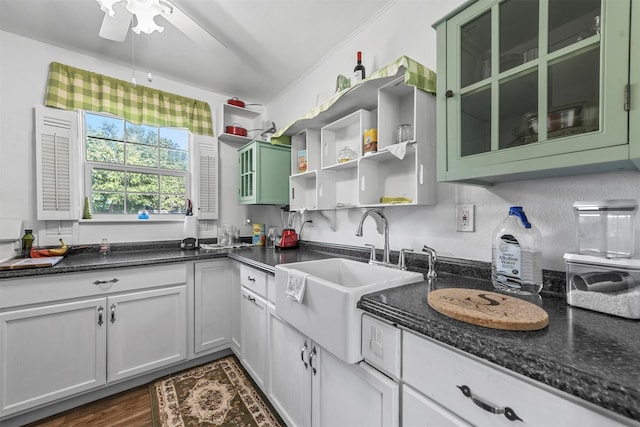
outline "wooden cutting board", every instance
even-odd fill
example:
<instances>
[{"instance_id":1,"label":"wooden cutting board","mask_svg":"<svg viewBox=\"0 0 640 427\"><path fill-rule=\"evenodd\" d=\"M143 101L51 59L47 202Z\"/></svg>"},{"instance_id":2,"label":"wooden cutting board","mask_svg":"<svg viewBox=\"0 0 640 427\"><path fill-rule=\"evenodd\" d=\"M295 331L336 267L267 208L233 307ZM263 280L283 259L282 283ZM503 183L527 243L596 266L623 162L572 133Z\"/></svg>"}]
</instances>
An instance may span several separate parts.
<instances>
[{"instance_id":1,"label":"wooden cutting board","mask_svg":"<svg viewBox=\"0 0 640 427\"><path fill-rule=\"evenodd\" d=\"M490 328L515 331L530 331L542 329L548 325L549 319L546 311L534 304L514 297L498 293L474 289L449 288L431 291L428 296L428 303L435 310L446 316L469 323Z\"/></svg>"},{"instance_id":2,"label":"wooden cutting board","mask_svg":"<svg viewBox=\"0 0 640 427\"><path fill-rule=\"evenodd\" d=\"M31 268L35 268L50 267L55 265L63 259L63 256L52 256L54 257L32 258L16 258L5 261L0 264L0 270L16 269Z\"/></svg>"}]
</instances>

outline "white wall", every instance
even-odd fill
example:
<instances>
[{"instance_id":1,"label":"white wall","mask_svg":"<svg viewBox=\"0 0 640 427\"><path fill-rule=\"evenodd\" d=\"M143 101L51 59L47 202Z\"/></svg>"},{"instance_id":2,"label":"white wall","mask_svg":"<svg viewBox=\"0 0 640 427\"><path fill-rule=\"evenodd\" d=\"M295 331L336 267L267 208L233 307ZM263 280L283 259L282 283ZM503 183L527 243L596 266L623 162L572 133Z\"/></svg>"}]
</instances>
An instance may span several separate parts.
<instances>
[{"instance_id":1,"label":"white wall","mask_svg":"<svg viewBox=\"0 0 640 427\"><path fill-rule=\"evenodd\" d=\"M99 58L80 54L5 32L0 31L0 218L22 218L24 227L37 230L43 225L36 221L33 125L34 105L43 104L50 61L55 61L125 80L131 80L132 68L103 61ZM114 242L126 242L182 239L182 222L152 224L154 223L104 224L95 223L80 223L74 244L97 244L103 236ZM250 235L251 229L243 223L248 214L246 207L237 204L237 146L220 143L220 218L218 223L241 226L242 235ZM202 100L210 104L214 118L214 128L217 134L221 126L221 106L230 96L209 92L164 78L154 73L153 83L146 82L147 69L136 72L136 79L148 86ZM8 257L12 252L11 244L0 244L0 260ZM261 214L255 212L254 219L260 221ZM213 231L215 238L215 227L210 227Z\"/></svg>"},{"instance_id":2,"label":"white wall","mask_svg":"<svg viewBox=\"0 0 640 427\"><path fill-rule=\"evenodd\" d=\"M494 227L506 216L510 205L523 205L530 221L542 231L543 268L564 271L563 253L576 249L575 223L572 205L575 200L594 200L624 198L640 199L640 173L636 172L609 173L498 184L489 188L445 183L438 184L438 204L434 206L416 207L385 207L390 224L390 244L392 249L408 248L418 251L425 244L435 248L440 255L483 261L491 261L490 243ZM355 33L304 78L294 83L274 101L267 105L270 117L278 123L290 123L315 106L318 94L331 94L335 89L335 79L338 74L349 75L355 64L355 53L360 49L363 53L363 63L369 73L405 54L436 71L436 35L430 24L464 2L460 0L398 0L381 14ZM372 243L381 249L384 239L376 231L372 220L367 219L363 237L356 237L355 232L362 210L336 211L336 230L332 231L329 221L318 212L306 213L314 220L312 228L306 225L301 237L306 240L341 243L361 246L365 243ZM455 204L474 204L476 208L476 231L472 233L455 232Z\"/></svg>"}]
</instances>

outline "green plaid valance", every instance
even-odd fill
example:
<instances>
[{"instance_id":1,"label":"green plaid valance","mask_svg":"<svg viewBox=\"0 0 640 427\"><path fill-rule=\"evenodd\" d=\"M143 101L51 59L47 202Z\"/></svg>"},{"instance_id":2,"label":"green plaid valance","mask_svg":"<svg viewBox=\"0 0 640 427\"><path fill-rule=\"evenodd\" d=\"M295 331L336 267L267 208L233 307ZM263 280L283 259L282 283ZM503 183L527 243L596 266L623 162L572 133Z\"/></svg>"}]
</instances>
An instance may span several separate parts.
<instances>
[{"instance_id":1,"label":"green plaid valance","mask_svg":"<svg viewBox=\"0 0 640 427\"><path fill-rule=\"evenodd\" d=\"M45 105L51 107L69 110L81 109L98 112L108 112L124 118L131 123L170 127L185 127L197 134L213 136L213 127L209 103L138 85L134 86L129 82L117 79L54 62L50 66Z\"/></svg>"}]
</instances>

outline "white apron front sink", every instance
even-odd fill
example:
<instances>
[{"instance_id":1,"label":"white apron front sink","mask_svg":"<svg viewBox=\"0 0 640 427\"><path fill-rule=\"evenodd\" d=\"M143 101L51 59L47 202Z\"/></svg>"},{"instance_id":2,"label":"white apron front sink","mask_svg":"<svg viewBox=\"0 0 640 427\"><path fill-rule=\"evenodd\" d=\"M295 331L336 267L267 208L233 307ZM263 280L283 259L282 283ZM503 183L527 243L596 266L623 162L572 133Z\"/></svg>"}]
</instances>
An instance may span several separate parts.
<instances>
[{"instance_id":1,"label":"white apron front sink","mask_svg":"<svg viewBox=\"0 0 640 427\"><path fill-rule=\"evenodd\" d=\"M340 258L326 259L277 265L275 269L276 287L275 303L277 315L304 334L345 362L356 363L362 360L361 351L361 311L355 306L362 295L380 290L425 280L421 273L411 272ZM286 295L287 285L290 270L295 270L308 274L303 300L299 303Z\"/></svg>"}]
</instances>

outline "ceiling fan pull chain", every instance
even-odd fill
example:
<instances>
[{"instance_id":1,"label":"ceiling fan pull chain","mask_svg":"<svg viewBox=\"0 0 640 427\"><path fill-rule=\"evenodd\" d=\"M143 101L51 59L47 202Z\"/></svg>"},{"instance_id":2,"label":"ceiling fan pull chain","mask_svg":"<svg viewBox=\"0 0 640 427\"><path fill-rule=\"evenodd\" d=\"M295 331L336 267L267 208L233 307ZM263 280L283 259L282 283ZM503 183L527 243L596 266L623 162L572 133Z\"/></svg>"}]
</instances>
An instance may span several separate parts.
<instances>
[{"instance_id":1,"label":"ceiling fan pull chain","mask_svg":"<svg viewBox=\"0 0 640 427\"><path fill-rule=\"evenodd\" d=\"M151 36L149 33L147 36L147 43L148 59L148 63L150 67L151 65L151 60L152 58L150 48L150 42ZM147 75L147 80L148 82L152 82L153 80L152 74L150 70Z\"/></svg>"},{"instance_id":2,"label":"ceiling fan pull chain","mask_svg":"<svg viewBox=\"0 0 640 427\"><path fill-rule=\"evenodd\" d=\"M137 84L135 76L135 44L133 30L131 35L132 45L132 75L131 82L133 87L136 87Z\"/></svg>"}]
</instances>

